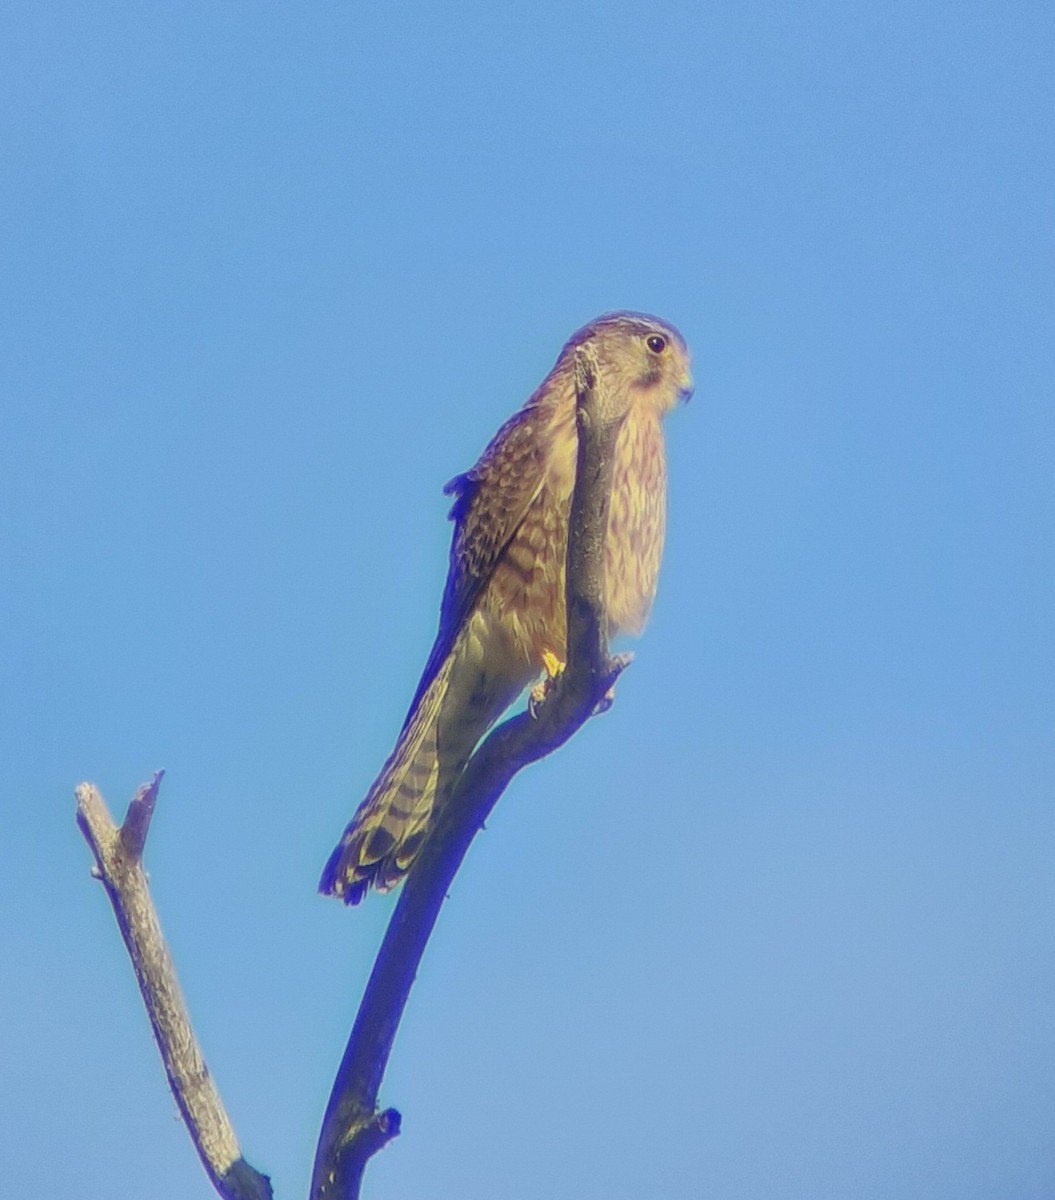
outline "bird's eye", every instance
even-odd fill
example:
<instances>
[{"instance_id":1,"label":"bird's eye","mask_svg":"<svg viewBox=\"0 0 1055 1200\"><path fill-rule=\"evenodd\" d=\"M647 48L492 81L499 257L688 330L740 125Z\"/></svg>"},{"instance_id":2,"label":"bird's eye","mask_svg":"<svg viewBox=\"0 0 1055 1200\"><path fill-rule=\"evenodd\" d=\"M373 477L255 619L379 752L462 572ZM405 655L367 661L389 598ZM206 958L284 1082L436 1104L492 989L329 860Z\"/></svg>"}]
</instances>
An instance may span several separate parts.
<instances>
[{"instance_id":1,"label":"bird's eye","mask_svg":"<svg viewBox=\"0 0 1055 1200\"><path fill-rule=\"evenodd\" d=\"M646 344L651 352L657 354L661 354L666 348L667 344L667 340L663 337L659 335L650 335L646 340Z\"/></svg>"}]
</instances>

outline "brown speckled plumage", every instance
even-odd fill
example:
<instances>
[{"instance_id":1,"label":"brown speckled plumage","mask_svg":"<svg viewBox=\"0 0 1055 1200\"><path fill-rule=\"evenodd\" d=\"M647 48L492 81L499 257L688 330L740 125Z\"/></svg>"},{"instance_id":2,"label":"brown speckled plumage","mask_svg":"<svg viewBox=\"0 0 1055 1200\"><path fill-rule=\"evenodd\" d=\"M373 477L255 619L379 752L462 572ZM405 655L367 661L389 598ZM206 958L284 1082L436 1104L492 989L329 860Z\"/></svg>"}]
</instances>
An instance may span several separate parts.
<instances>
[{"instance_id":1,"label":"brown speckled plumage","mask_svg":"<svg viewBox=\"0 0 1055 1200\"><path fill-rule=\"evenodd\" d=\"M656 318L632 313L612 313L583 328L567 343L551 372L521 410L503 425L474 467L448 484L455 527L438 636L395 748L327 863L319 889L356 904L371 885L385 891L405 874L426 837L434 811L442 803L482 734L544 669L544 656L565 660L564 576L570 501L576 462L574 347L591 341L607 388L628 396L630 410L618 437L606 552L607 605L611 632L640 633L654 599L664 536L667 485L661 418L692 391L688 351L678 331Z\"/></svg>"}]
</instances>

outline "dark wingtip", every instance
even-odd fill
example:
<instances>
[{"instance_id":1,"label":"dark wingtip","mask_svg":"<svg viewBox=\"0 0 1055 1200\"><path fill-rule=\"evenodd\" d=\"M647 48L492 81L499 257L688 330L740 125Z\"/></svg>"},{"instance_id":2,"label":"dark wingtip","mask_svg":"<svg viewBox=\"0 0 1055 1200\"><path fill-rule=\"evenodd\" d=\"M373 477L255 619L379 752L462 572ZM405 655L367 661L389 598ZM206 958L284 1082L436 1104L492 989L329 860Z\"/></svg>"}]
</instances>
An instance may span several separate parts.
<instances>
[{"instance_id":1,"label":"dark wingtip","mask_svg":"<svg viewBox=\"0 0 1055 1200\"><path fill-rule=\"evenodd\" d=\"M372 876L357 879L353 882L349 883L344 864L347 848L342 842L336 847L326 864L319 881L318 890L321 895L337 897L347 905L352 906L359 904L369 888Z\"/></svg>"},{"instance_id":2,"label":"dark wingtip","mask_svg":"<svg viewBox=\"0 0 1055 1200\"><path fill-rule=\"evenodd\" d=\"M386 829L379 825L364 836L362 829L355 828L344 836L329 857L321 875L318 887L319 894L337 897L348 906L358 905L372 887L386 893L401 880L419 851L426 835L424 830L417 831L398 846L395 837Z\"/></svg>"},{"instance_id":3,"label":"dark wingtip","mask_svg":"<svg viewBox=\"0 0 1055 1200\"><path fill-rule=\"evenodd\" d=\"M361 902L369 889L370 881L361 879L350 885L344 883L338 887L338 879L327 870L319 881L318 891L321 895L338 899L348 906L356 906Z\"/></svg>"},{"instance_id":4,"label":"dark wingtip","mask_svg":"<svg viewBox=\"0 0 1055 1200\"><path fill-rule=\"evenodd\" d=\"M369 887L369 882L364 880L360 880L340 894L340 897L346 906L357 906L365 896Z\"/></svg>"}]
</instances>

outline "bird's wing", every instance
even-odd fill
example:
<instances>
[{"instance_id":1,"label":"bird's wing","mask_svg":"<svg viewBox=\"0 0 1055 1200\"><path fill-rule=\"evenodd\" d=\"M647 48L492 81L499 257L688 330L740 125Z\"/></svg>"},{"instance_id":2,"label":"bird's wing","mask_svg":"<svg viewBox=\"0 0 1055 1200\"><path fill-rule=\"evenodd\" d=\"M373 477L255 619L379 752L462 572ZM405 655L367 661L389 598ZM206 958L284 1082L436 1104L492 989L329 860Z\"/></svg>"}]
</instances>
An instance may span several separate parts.
<instances>
[{"instance_id":1,"label":"bird's wing","mask_svg":"<svg viewBox=\"0 0 1055 1200\"><path fill-rule=\"evenodd\" d=\"M439 670L508 545L543 486L550 437L540 412L532 404L515 413L500 429L473 468L449 481L444 492L456 496L449 515L455 523L448 576L442 602L438 635L407 715L410 720L419 700Z\"/></svg>"}]
</instances>

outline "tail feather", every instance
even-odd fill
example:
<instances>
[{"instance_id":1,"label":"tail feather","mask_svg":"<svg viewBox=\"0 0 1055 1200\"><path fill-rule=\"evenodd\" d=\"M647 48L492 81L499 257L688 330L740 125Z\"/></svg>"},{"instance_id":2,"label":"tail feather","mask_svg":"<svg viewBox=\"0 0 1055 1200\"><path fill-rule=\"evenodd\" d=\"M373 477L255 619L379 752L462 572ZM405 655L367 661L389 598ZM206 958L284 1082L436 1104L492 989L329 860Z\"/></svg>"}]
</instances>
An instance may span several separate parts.
<instances>
[{"instance_id":1,"label":"tail feather","mask_svg":"<svg viewBox=\"0 0 1055 1200\"><path fill-rule=\"evenodd\" d=\"M436 809L444 803L481 736L513 701L533 673L525 657L502 653L503 643L487 637L487 625L481 620L467 623L427 683L423 682L394 749L326 864L320 883L320 892L340 897L346 904L358 904L371 886L385 892L395 886L408 871L428 836Z\"/></svg>"},{"instance_id":2,"label":"tail feather","mask_svg":"<svg viewBox=\"0 0 1055 1200\"><path fill-rule=\"evenodd\" d=\"M371 885L385 892L403 877L423 842L433 810L441 768L437 751L437 733L441 708L448 689L452 658L448 658L420 697L384 767L355 814L325 866L319 886L321 892L338 896L348 904L358 904Z\"/></svg>"}]
</instances>

